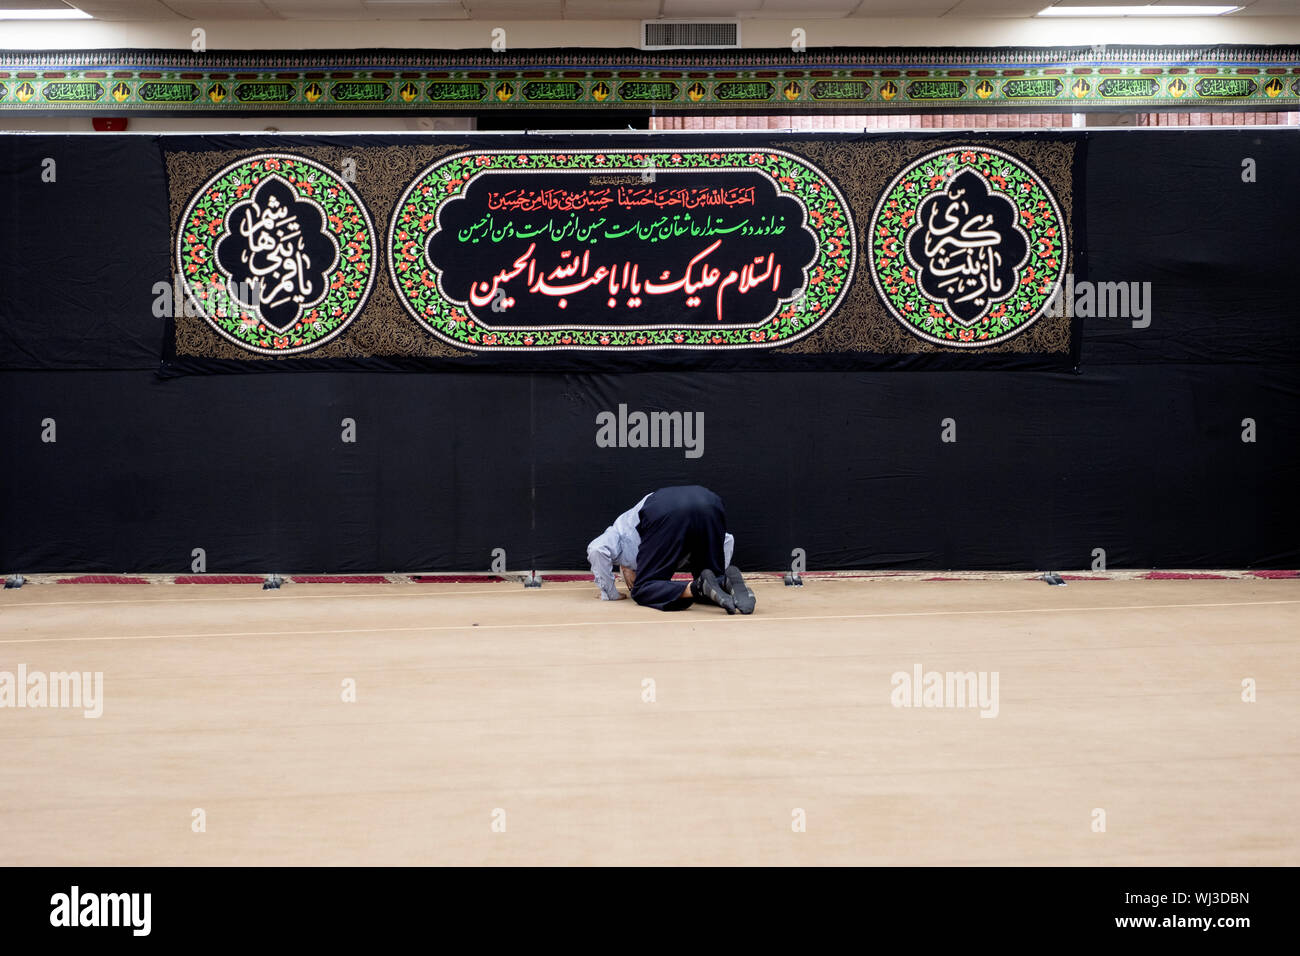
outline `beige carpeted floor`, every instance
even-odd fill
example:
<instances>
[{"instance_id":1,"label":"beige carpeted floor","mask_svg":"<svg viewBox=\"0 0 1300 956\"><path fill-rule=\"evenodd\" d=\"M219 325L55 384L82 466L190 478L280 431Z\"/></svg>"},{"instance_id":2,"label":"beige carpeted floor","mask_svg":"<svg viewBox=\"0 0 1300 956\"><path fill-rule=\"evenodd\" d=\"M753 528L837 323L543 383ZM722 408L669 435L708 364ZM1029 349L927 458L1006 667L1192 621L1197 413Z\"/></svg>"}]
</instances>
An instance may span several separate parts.
<instances>
[{"instance_id":1,"label":"beige carpeted floor","mask_svg":"<svg viewBox=\"0 0 1300 956\"><path fill-rule=\"evenodd\" d=\"M289 585L276 593L229 585L32 585L0 597L0 682L7 673L102 672L102 716L87 719L81 707L0 707L0 826L5 864L1300 864L1300 581L1083 581L1055 589L1031 580L953 581L823 579L795 589L760 580L756 615L730 617L712 607L671 614L597 601L589 584ZM940 675L943 706L897 707L917 668ZM984 678L985 700L955 700L947 672ZM1254 680L1255 702L1243 701L1243 680Z\"/></svg>"}]
</instances>

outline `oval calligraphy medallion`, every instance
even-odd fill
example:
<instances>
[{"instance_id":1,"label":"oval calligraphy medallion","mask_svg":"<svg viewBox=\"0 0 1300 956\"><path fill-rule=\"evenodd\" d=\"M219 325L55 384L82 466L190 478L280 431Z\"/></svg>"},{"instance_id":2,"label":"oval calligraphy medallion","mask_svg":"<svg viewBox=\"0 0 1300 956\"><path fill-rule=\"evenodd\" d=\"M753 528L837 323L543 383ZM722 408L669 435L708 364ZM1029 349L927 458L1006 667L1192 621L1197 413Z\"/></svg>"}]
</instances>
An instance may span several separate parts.
<instances>
[{"instance_id":1,"label":"oval calligraphy medallion","mask_svg":"<svg viewBox=\"0 0 1300 956\"><path fill-rule=\"evenodd\" d=\"M870 229L874 286L891 313L911 333L932 343L963 348L977 348L1000 343L1019 335L1053 307L1068 259L1066 228L1057 199L1042 178L1019 158L996 149L951 147L929 152L907 166L885 189L873 213Z\"/></svg>"},{"instance_id":2,"label":"oval calligraphy medallion","mask_svg":"<svg viewBox=\"0 0 1300 956\"><path fill-rule=\"evenodd\" d=\"M265 153L245 157L223 168L195 193L181 218L177 234L176 264L185 285L187 315L197 314L226 339L251 352L270 355L301 353L317 347L339 335L362 310L374 284L374 227L364 203L342 177L316 161L288 153Z\"/></svg>"},{"instance_id":3,"label":"oval calligraphy medallion","mask_svg":"<svg viewBox=\"0 0 1300 956\"><path fill-rule=\"evenodd\" d=\"M826 321L842 302L854 272L856 244L852 217L835 183L806 159L778 149L718 149L573 150L518 150L452 154L424 170L397 203L386 244L390 273L401 303L426 330L454 345L479 351L710 349L767 348L798 340Z\"/></svg>"}]
</instances>

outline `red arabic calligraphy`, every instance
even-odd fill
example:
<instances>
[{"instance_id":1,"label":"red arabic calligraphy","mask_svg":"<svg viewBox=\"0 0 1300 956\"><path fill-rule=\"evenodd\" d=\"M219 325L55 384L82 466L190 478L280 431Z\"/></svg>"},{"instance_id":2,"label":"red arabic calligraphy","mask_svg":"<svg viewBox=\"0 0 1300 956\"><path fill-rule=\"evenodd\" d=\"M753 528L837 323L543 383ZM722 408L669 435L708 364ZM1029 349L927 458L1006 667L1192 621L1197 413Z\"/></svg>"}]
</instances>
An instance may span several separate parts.
<instances>
[{"instance_id":1,"label":"red arabic calligraphy","mask_svg":"<svg viewBox=\"0 0 1300 956\"><path fill-rule=\"evenodd\" d=\"M531 244L512 264L512 268L503 269L490 279L471 283L469 297L471 305L481 308L490 304L504 312L514 306L515 300L506 295L504 287L525 273L528 293L557 298L559 308L567 308L567 297L606 284L608 293L607 307L615 308L620 291L631 293L625 305L631 308L640 307L642 295L664 295L678 292L685 293L687 306L694 307L701 303L696 293L715 288L716 320L723 321L723 293L733 285L739 294L745 294L770 280L772 291L779 291L781 266L774 262L775 253L755 257L739 269L721 270L705 261L723 244L720 238L691 258L682 274L674 278L670 271L662 270L657 279L640 279L640 264L629 260L591 269L591 249L576 255L570 249L560 252L561 263L547 273L534 257L536 243Z\"/></svg>"}]
</instances>

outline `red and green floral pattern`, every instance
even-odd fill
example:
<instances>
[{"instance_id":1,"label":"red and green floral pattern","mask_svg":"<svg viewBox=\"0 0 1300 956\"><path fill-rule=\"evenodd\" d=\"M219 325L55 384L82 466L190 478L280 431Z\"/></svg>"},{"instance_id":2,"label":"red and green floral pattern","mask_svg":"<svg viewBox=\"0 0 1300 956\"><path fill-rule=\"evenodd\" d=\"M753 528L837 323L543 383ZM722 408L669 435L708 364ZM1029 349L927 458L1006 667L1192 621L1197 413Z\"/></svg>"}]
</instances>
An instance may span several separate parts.
<instances>
[{"instance_id":1,"label":"red and green floral pattern","mask_svg":"<svg viewBox=\"0 0 1300 956\"><path fill-rule=\"evenodd\" d=\"M266 153L247 157L222 169L195 194L180 221L177 238L177 265L189 296L204 318L223 337L252 352L271 355L299 353L318 347L341 333L361 311L374 284L374 228L367 208L342 177L319 163L297 155L282 153ZM226 278L216 264L215 247L226 231L225 218L231 206L247 198L264 178L274 174L289 183L300 197L318 205L340 252L336 267L326 275L330 289L323 301L305 311L296 323L282 332L263 324L258 317L227 296L212 294L212 289L225 289Z\"/></svg>"},{"instance_id":2,"label":"red and green floral pattern","mask_svg":"<svg viewBox=\"0 0 1300 956\"><path fill-rule=\"evenodd\" d=\"M1049 309L1063 279L1068 254L1065 223L1056 199L1042 179L1020 159L996 149L952 147L929 152L909 165L889 184L875 208L869 229L873 282L889 310L909 332L929 342L962 348L977 348L1005 341L1025 331ZM970 328L950 315L945 303L927 298L918 281L916 264L909 262L906 250L909 234L918 227L916 211L925 197L945 189L948 179L967 167L979 172L991 190L996 190L1014 203L1030 248L1026 262L1016 272L1016 290Z\"/></svg>"},{"instance_id":3,"label":"red and green floral pattern","mask_svg":"<svg viewBox=\"0 0 1300 956\"><path fill-rule=\"evenodd\" d=\"M842 301L854 274L857 247L853 221L842 196L829 177L803 159L779 150L668 150L624 152L590 150L569 152L511 151L454 154L427 168L400 199L390 228L388 248L390 272L401 301L420 325L450 343L475 350L528 351L583 349L630 351L671 348L723 349L779 346L803 337L825 321ZM662 328L624 325L493 329L471 314L466 305L444 296L437 272L431 268L424 251L437 224L437 210L444 203L464 194L476 177L496 171L543 170L599 173L618 170L642 172L651 166L659 172L706 169L756 171L771 177L779 195L796 198L806 213L802 227L813 233L818 253L807 267L807 282L802 295L783 302L761 322L738 326Z\"/></svg>"}]
</instances>

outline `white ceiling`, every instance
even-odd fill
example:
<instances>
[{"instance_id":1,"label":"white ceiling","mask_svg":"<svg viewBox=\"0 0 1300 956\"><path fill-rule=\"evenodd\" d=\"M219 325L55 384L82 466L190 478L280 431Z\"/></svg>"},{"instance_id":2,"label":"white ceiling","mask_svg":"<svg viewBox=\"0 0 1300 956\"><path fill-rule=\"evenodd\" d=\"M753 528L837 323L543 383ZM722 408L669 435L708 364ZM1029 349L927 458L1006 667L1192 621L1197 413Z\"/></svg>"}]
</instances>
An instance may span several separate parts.
<instances>
[{"instance_id":1,"label":"white ceiling","mask_svg":"<svg viewBox=\"0 0 1300 956\"><path fill-rule=\"evenodd\" d=\"M889 17L943 17L948 18L1031 17L1047 5L1095 6L1121 3L1194 4L1208 0L71 0L0 0L0 8L46 9L76 6L98 19L121 21L220 20L398 21L411 20L635 20L663 18L755 18L780 20ZM1241 5L1246 8L1230 16L1279 16L1300 18L1300 0L1213 0Z\"/></svg>"}]
</instances>

